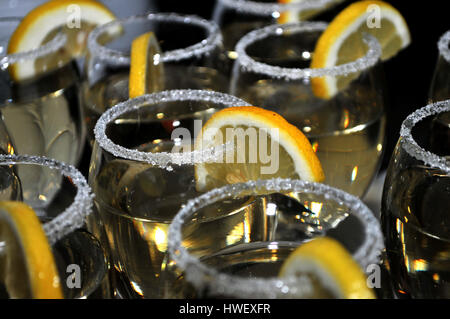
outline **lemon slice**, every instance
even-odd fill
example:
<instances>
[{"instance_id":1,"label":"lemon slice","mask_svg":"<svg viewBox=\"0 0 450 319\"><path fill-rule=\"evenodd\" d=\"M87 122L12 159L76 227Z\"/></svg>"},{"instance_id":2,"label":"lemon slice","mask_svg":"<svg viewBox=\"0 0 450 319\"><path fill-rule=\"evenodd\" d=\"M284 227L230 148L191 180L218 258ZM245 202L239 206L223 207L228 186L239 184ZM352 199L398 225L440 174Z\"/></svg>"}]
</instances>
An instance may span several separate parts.
<instances>
[{"instance_id":1,"label":"lemon slice","mask_svg":"<svg viewBox=\"0 0 450 319\"><path fill-rule=\"evenodd\" d=\"M33 61L24 62L13 65L12 72L12 76L14 80L19 80L29 78L39 73L39 71L51 69L64 61L64 59L68 60L75 56L82 55L85 51L87 38L90 31L98 25L112 21L117 17L106 7L102 4L94 0L51 0L37 7L28 13L21 22L16 29L9 40L8 51L9 54L29 51L38 48L52 39L60 29L66 34L67 38L65 49L69 52L58 52L53 56L49 57L39 65ZM118 32L118 30L112 30L111 32Z\"/></svg>"},{"instance_id":2,"label":"lemon slice","mask_svg":"<svg viewBox=\"0 0 450 319\"><path fill-rule=\"evenodd\" d=\"M332 67L353 61L364 56L368 46L363 42L362 33L368 33L376 37L382 48L382 60L386 60L396 55L399 51L408 46L411 40L408 26L399 11L389 4L382 1L358 1L348 6L335 17L320 37L316 45L311 63L311 68L328 68ZM329 76L314 78L311 79L312 88L315 95L320 98L327 99L333 96L338 92L346 88L359 74L350 74L352 75L333 77Z\"/></svg>"},{"instance_id":3,"label":"lemon slice","mask_svg":"<svg viewBox=\"0 0 450 319\"><path fill-rule=\"evenodd\" d=\"M131 48L131 59L129 79L129 97L134 98L149 93L160 91L162 91L164 78L162 63L159 60L161 52L157 39L153 32L148 32L140 36L133 40Z\"/></svg>"},{"instance_id":4,"label":"lemon slice","mask_svg":"<svg viewBox=\"0 0 450 319\"><path fill-rule=\"evenodd\" d=\"M195 144L195 149L201 151L232 144L233 148L226 148L221 161L212 163L196 163L195 168L196 188L200 191L205 191L228 184L260 179L278 178L299 178L303 180L321 182L325 177L320 163L310 143L304 134L278 114L258 107L243 107L226 108L217 112L204 124Z\"/></svg>"},{"instance_id":5,"label":"lemon slice","mask_svg":"<svg viewBox=\"0 0 450 319\"><path fill-rule=\"evenodd\" d=\"M366 277L359 266L348 252L340 243L333 239L326 237L318 237L299 246L296 250L292 252L284 262L280 270L279 277L289 277L307 274L314 278L317 285L316 290L327 291L327 294L339 299L374 299L375 295L371 288L368 287Z\"/></svg>"},{"instance_id":6,"label":"lemon slice","mask_svg":"<svg viewBox=\"0 0 450 319\"><path fill-rule=\"evenodd\" d=\"M3 244L3 250L0 254L0 279L5 285L10 297L15 298L54 299L59 299L63 298L59 277L52 252L40 222L35 213L30 207L21 202L0 202L0 240Z\"/></svg>"}]
</instances>

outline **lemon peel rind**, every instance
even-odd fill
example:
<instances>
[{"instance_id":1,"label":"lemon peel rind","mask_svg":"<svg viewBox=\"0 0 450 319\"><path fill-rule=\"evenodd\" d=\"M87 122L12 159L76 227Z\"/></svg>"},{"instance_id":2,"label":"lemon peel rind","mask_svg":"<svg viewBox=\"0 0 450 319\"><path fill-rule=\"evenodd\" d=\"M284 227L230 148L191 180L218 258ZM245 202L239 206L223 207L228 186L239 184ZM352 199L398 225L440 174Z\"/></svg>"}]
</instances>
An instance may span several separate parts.
<instances>
[{"instance_id":1,"label":"lemon peel rind","mask_svg":"<svg viewBox=\"0 0 450 319\"><path fill-rule=\"evenodd\" d=\"M28 298L28 293L30 293L30 297L36 299L59 299L63 298L61 288L61 284L52 252L47 237L37 216L32 208L24 202L4 201L0 203L0 219L5 223L9 224L11 228L11 232L16 237L20 252L25 254L25 269L28 274L29 284L29 292L22 291L22 288L14 286L13 281L4 278L8 290L12 298ZM14 249L8 249L6 259L9 253L13 255L18 252ZM7 273L6 277L15 275L11 273ZM23 281L24 279L24 274L20 274ZM12 266L6 267L14 271ZM9 286L6 282L9 281ZM0 255L2 253L0 248Z\"/></svg>"},{"instance_id":2,"label":"lemon peel rind","mask_svg":"<svg viewBox=\"0 0 450 319\"><path fill-rule=\"evenodd\" d=\"M77 229L82 227L87 216L92 212L93 200L93 195L84 176L73 166L51 159L39 156L17 155L0 155L0 165L37 165L46 167L57 170L63 175L70 178L73 183L76 187L77 191L72 204L61 213L50 221L45 223L43 227L49 241L50 245L52 245L65 236Z\"/></svg>"},{"instance_id":3,"label":"lemon peel rind","mask_svg":"<svg viewBox=\"0 0 450 319\"><path fill-rule=\"evenodd\" d=\"M222 36L219 27L213 22L191 15L182 15L174 13L152 13L147 15L132 16L124 19L119 19L102 25L91 32L88 37L88 49L95 55L97 59L107 62L113 65L122 66L126 66L130 65L130 55L126 53L103 46L98 43L97 38L111 28L119 28L132 23L149 21L181 23L188 23L206 30L207 37L201 41L185 48L162 52L160 61L164 63L180 61L194 57L200 57L205 55L222 45Z\"/></svg>"},{"instance_id":4,"label":"lemon peel rind","mask_svg":"<svg viewBox=\"0 0 450 319\"><path fill-rule=\"evenodd\" d=\"M67 40L67 36L61 33L57 33L57 35L51 40L38 48L31 50L21 52L6 54L0 58L0 65L4 68L10 64L12 64L29 61L55 52L64 46ZM3 18L1 22L7 23L11 22L12 23L19 24L21 20L20 18Z\"/></svg>"},{"instance_id":5,"label":"lemon peel rind","mask_svg":"<svg viewBox=\"0 0 450 319\"><path fill-rule=\"evenodd\" d=\"M265 191L282 192L307 192L322 195L327 199L345 203L349 208L351 213L365 226L365 237L364 241L353 254L354 259L365 271L368 265L379 264L381 252L384 248L383 236L379 222L367 206L357 197L327 185L299 180L281 179L250 181L246 183L231 184L211 191L188 201L184 207L176 214L169 228L168 241L168 252L179 268L185 272L186 278L198 289L207 288L210 293L219 295L232 296L239 298L278 298L289 297L302 298L307 297L311 290L310 281L303 276L296 278L256 278L250 279L238 276L234 276L222 273L204 264L196 257L189 254L182 244L182 225L196 211L215 202L245 193L247 195L251 193L257 194Z\"/></svg>"},{"instance_id":6,"label":"lemon peel rind","mask_svg":"<svg viewBox=\"0 0 450 319\"><path fill-rule=\"evenodd\" d=\"M239 57L237 61L237 65L247 71L259 74L264 74L278 79L291 80L299 80L307 78L312 78L328 76L334 77L356 73L366 70L375 65L379 60L381 56L381 47L376 38L368 34L364 34L363 39L368 47L366 55L354 61L344 64L327 68L285 68L258 62L251 58L246 52L246 48L250 45L271 35L281 35L286 31L298 33L306 32L321 31L326 29L328 23L320 22L303 22L301 23L291 23L280 25L273 25L252 31L243 37L236 45L236 51ZM235 90L236 83L231 83L232 91Z\"/></svg>"},{"instance_id":7,"label":"lemon peel rind","mask_svg":"<svg viewBox=\"0 0 450 319\"><path fill-rule=\"evenodd\" d=\"M215 7L220 9L221 5L227 8L231 8L238 12L256 15L261 16L265 16L269 15L272 16L274 12L280 13L288 11L296 11L298 14L304 10L313 9L319 9L327 5L335 2L337 0L305 0L300 2L294 3L268 3L252 1L242 0L219 0L218 4L220 4ZM218 17L220 10L216 9L212 17Z\"/></svg>"},{"instance_id":8,"label":"lemon peel rind","mask_svg":"<svg viewBox=\"0 0 450 319\"><path fill-rule=\"evenodd\" d=\"M426 150L420 146L418 144L414 139L411 132L414 126L425 118L444 112L450 112L450 98L449 100L433 103L419 109L407 116L407 117L403 122L400 129L400 139L401 147L411 156L427 165L441 170L447 173L450 173L450 160L445 157L437 155L431 152Z\"/></svg>"},{"instance_id":9,"label":"lemon peel rind","mask_svg":"<svg viewBox=\"0 0 450 319\"><path fill-rule=\"evenodd\" d=\"M367 285L365 276L360 267L341 244L333 238L324 236L326 237L317 237L308 242L298 246L288 257L284 262L279 273L280 277L296 276L297 273L308 273L315 274L321 285L333 294L336 298L357 299L371 299L375 298L373 292Z\"/></svg>"},{"instance_id":10,"label":"lemon peel rind","mask_svg":"<svg viewBox=\"0 0 450 319\"><path fill-rule=\"evenodd\" d=\"M450 63L450 50L449 46L450 42L450 31L445 32L440 38L438 42L438 49L440 54L446 61Z\"/></svg>"},{"instance_id":11,"label":"lemon peel rind","mask_svg":"<svg viewBox=\"0 0 450 319\"><path fill-rule=\"evenodd\" d=\"M95 138L101 148L117 157L151 164L168 170L172 170L174 165L178 166L188 164L202 163L216 160L220 154L221 150L213 149L206 149L199 151L195 151L179 153L163 152L155 153L143 152L136 150L123 147L114 143L106 134L106 128L109 123L120 116L128 112L150 105L163 102L196 101L201 101L219 105L222 107L245 106L251 106L247 102L228 94L204 90L169 90L145 95L120 103L104 112L98 120L94 130ZM226 144L222 150L226 151Z\"/></svg>"},{"instance_id":12,"label":"lemon peel rind","mask_svg":"<svg viewBox=\"0 0 450 319\"><path fill-rule=\"evenodd\" d=\"M221 114L217 111L203 127L196 141L196 149L200 141L202 147L208 149L208 141L215 141L212 137L218 129L218 123L222 127L228 126L235 127L239 125L243 125L267 130L268 135L273 139L271 132L274 127L279 135L276 138L276 142L287 152L294 162L296 172L301 180L320 182L325 178L321 165L313 150L307 137L293 125L289 123L277 113L251 106L252 107L240 107L226 110ZM198 177L205 173L205 169L201 164L195 168L200 170L200 174L196 174ZM202 190L205 182L202 177L198 182ZM204 131L208 131L208 136L205 136Z\"/></svg>"}]
</instances>

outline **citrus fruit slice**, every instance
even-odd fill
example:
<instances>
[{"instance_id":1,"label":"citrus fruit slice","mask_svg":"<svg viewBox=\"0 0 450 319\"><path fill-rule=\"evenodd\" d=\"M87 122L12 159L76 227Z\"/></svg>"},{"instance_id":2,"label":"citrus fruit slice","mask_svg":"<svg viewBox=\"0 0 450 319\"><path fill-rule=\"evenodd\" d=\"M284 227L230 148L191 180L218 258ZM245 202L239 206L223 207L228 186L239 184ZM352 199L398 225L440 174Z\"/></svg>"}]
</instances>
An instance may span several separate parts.
<instances>
[{"instance_id":1,"label":"citrus fruit slice","mask_svg":"<svg viewBox=\"0 0 450 319\"><path fill-rule=\"evenodd\" d=\"M315 290L326 292L326 295L334 297L338 299L374 299L375 295L371 288L368 287L366 277L360 267L344 247L340 243L333 239L328 237L318 237L301 245L289 255L282 265L279 273L279 277L286 277L297 276L307 274L312 278L316 284Z\"/></svg>"},{"instance_id":2,"label":"citrus fruit slice","mask_svg":"<svg viewBox=\"0 0 450 319\"><path fill-rule=\"evenodd\" d=\"M9 54L28 51L36 49L53 39L56 34L60 30L66 34L67 38L65 48L66 52L58 51L55 56L50 56L39 64L34 61L23 62L13 65L13 70L12 75L14 80L18 80L32 77L40 71L50 69L65 59L68 60L75 56L82 55L85 51L87 38L90 31L98 25L106 23L115 19L115 15L106 7L102 4L94 0L52 0L42 4L28 13L20 23L12 35L9 41L8 50ZM113 30L110 32L118 32L118 30Z\"/></svg>"},{"instance_id":3,"label":"citrus fruit slice","mask_svg":"<svg viewBox=\"0 0 450 319\"><path fill-rule=\"evenodd\" d=\"M162 64L159 60L161 52L157 39L153 32L150 32L143 34L133 40L131 48L131 59L129 79L129 97L134 98L149 93L160 91L163 89L163 81L164 77Z\"/></svg>"},{"instance_id":4,"label":"citrus fruit slice","mask_svg":"<svg viewBox=\"0 0 450 319\"><path fill-rule=\"evenodd\" d=\"M205 124L196 140L195 149L200 151L213 149L227 144L222 157L214 162L200 162L195 165L196 188L200 191L205 191L228 184L260 179L279 178L299 178L303 180L321 182L325 177L320 163L309 141L304 134L278 114L261 108L251 106L247 107L243 106L223 109L215 113Z\"/></svg>"},{"instance_id":5,"label":"citrus fruit slice","mask_svg":"<svg viewBox=\"0 0 450 319\"><path fill-rule=\"evenodd\" d=\"M52 252L40 222L35 213L30 207L21 202L0 202L0 242L3 242L3 250L0 254L0 281L3 282L11 298L58 299L63 298L59 277Z\"/></svg>"},{"instance_id":6,"label":"citrus fruit slice","mask_svg":"<svg viewBox=\"0 0 450 319\"><path fill-rule=\"evenodd\" d=\"M352 4L347 7L336 16L321 35L316 45L311 63L311 68L328 68L347 63L355 60L364 56L368 46L363 42L362 34L366 33L370 34L377 38L382 48L382 54L381 59L386 60L396 55L399 51L408 46L411 40L409 29L404 19L398 10L391 5L382 1L370 0L368 1L359 1ZM347 76L338 76L334 77L330 76L319 77L311 79L312 88L315 95L321 98L327 99L331 97L348 86L350 82L356 78L360 74L351 74Z\"/></svg>"}]
</instances>

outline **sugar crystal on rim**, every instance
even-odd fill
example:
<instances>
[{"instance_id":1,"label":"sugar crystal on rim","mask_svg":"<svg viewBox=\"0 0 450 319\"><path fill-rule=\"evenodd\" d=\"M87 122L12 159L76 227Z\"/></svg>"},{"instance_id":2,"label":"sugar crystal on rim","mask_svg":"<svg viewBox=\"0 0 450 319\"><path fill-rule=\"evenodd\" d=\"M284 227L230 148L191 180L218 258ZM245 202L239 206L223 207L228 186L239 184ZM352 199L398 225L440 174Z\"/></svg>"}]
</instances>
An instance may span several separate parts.
<instances>
[{"instance_id":1,"label":"sugar crystal on rim","mask_svg":"<svg viewBox=\"0 0 450 319\"><path fill-rule=\"evenodd\" d=\"M138 150L126 148L116 144L106 135L106 129L107 125L125 113L147 106L163 102L197 101L208 102L226 107L241 106L250 106L247 102L228 94L204 90L169 90L145 95L120 103L104 112L98 120L94 130L96 140L103 149L115 156L127 159L144 162L166 169L173 170L172 165L179 165L209 162L217 161L229 145L225 144L222 147L198 150L180 153L162 152L155 153L138 151Z\"/></svg>"}]
</instances>

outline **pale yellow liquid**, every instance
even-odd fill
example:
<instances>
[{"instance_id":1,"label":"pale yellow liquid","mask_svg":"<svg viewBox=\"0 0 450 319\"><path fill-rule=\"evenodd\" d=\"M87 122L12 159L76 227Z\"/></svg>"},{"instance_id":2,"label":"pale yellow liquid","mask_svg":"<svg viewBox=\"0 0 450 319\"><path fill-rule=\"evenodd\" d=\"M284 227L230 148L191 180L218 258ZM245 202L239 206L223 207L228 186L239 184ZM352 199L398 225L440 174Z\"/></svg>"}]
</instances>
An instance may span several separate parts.
<instances>
[{"instance_id":1,"label":"pale yellow liquid","mask_svg":"<svg viewBox=\"0 0 450 319\"><path fill-rule=\"evenodd\" d=\"M381 104L370 103L370 92L365 92L361 89L344 93L330 101L322 101L313 97L309 87L287 82L278 83L267 80L261 80L254 85L243 89L239 96L252 104L272 110L280 114L290 123L298 127L308 138L322 165L325 175L325 183L360 197L364 195L379 167L382 154L386 119ZM365 93L368 98L367 102L363 101ZM356 97L348 96L353 93ZM347 102L351 100L353 104Z\"/></svg>"}]
</instances>

